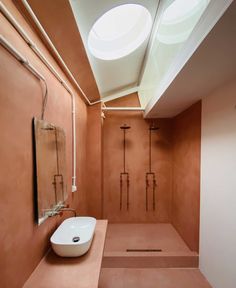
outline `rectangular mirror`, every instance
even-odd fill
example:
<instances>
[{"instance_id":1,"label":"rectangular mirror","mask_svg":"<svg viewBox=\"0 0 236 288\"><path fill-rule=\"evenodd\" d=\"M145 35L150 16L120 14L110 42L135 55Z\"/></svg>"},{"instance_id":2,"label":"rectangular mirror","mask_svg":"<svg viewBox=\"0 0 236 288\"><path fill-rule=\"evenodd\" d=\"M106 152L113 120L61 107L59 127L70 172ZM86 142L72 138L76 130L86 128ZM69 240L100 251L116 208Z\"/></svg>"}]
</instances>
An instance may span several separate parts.
<instances>
[{"instance_id":1,"label":"rectangular mirror","mask_svg":"<svg viewBox=\"0 0 236 288\"><path fill-rule=\"evenodd\" d=\"M66 175L66 137L63 129L45 121L34 118L33 120L35 160L35 173L36 181L35 186L36 202L36 211L37 221L39 225L47 219L50 212L60 205L64 203L67 198Z\"/></svg>"}]
</instances>

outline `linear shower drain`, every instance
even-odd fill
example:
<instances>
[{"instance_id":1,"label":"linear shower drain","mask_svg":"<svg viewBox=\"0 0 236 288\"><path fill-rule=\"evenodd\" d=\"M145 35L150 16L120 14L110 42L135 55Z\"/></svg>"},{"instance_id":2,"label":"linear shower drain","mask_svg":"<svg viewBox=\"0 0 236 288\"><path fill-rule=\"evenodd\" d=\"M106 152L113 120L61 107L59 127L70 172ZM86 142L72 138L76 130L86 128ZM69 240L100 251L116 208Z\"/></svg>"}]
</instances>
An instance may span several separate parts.
<instances>
[{"instance_id":1,"label":"linear shower drain","mask_svg":"<svg viewBox=\"0 0 236 288\"><path fill-rule=\"evenodd\" d=\"M162 249L126 249L126 252L162 252Z\"/></svg>"}]
</instances>

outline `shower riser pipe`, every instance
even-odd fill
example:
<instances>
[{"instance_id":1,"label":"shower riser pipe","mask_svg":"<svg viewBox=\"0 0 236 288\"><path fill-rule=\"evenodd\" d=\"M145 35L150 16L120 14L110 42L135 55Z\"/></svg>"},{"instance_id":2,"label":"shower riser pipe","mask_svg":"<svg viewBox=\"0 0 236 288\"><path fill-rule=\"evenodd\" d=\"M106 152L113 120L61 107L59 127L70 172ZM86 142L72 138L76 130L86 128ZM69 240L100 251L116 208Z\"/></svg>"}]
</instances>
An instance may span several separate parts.
<instances>
[{"instance_id":1,"label":"shower riser pipe","mask_svg":"<svg viewBox=\"0 0 236 288\"><path fill-rule=\"evenodd\" d=\"M155 177L155 173L153 172L147 172L146 175L146 211L149 211L149 207L148 203L149 205L148 197L149 199L148 194L150 193L148 193L150 185L149 184L149 176L153 177L152 178L152 182L151 180L152 184L152 210L155 211L156 207L156 186L157 186Z\"/></svg>"}]
</instances>

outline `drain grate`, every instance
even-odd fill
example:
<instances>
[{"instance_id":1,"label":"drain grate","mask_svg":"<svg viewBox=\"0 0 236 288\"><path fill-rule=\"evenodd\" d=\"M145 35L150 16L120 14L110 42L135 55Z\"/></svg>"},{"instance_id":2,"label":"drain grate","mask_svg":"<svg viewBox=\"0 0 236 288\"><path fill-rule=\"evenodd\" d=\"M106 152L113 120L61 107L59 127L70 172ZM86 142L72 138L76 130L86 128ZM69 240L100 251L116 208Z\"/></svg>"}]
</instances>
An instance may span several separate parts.
<instances>
[{"instance_id":1,"label":"drain grate","mask_svg":"<svg viewBox=\"0 0 236 288\"><path fill-rule=\"evenodd\" d=\"M162 252L162 249L126 249L126 252Z\"/></svg>"}]
</instances>

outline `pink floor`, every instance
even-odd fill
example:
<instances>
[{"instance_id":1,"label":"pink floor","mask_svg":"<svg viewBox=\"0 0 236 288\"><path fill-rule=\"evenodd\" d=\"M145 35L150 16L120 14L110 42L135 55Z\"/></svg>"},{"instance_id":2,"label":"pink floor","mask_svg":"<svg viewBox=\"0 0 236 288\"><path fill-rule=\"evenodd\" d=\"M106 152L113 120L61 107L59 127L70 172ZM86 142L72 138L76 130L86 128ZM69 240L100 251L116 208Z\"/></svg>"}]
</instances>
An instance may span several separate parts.
<instances>
[{"instance_id":1,"label":"pink floor","mask_svg":"<svg viewBox=\"0 0 236 288\"><path fill-rule=\"evenodd\" d=\"M188 247L171 224L164 224L109 224L108 227L105 246L105 253L114 252L126 252L126 249L160 249L164 252L191 252Z\"/></svg>"},{"instance_id":2,"label":"pink floor","mask_svg":"<svg viewBox=\"0 0 236 288\"><path fill-rule=\"evenodd\" d=\"M106 268L174 268L185 267L198 268L198 254L195 252L190 250L171 224L109 224L106 238L104 255L103 260L103 267ZM154 251L159 249L161 251Z\"/></svg>"},{"instance_id":3,"label":"pink floor","mask_svg":"<svg viewBox=\"0 0 236 288\"><path fill-rule=\"evenodd\" d=\"M103 268L100 277L99 288L212 288L203 276L198 269L194 268L157 268L142 269L138 268L134 269L124 268Z\"/></svg>"},{"instance_id":4,"label":"pink floor","mask_svg":"<svg viewBox=\"0 0 236 288\"><path fill-rule=\"evenodd\" d=\"M99 288L163 288L209 288L211 287L198 269L198 254L190 249L183 240L171 224L109 224L107 233L101 273L100 277ZM130 252L126 249L137 249L142 251L134 251ZM158 252L152 252L156 249L162 250ZM144 252L141 250L148 250Z\"/></svg>"}]
</instances>

